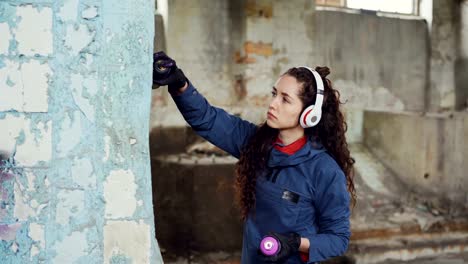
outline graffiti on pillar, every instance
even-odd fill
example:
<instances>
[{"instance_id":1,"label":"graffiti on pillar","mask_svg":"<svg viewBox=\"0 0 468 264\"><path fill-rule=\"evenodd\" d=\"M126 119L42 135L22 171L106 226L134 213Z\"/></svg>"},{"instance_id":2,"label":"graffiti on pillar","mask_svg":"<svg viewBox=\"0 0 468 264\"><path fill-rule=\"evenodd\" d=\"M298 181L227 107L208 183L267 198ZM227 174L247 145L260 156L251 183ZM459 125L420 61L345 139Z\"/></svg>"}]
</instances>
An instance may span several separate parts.
<instances>
[{"instance_id":1,"label":"graffiti on pillar","mask_svg":"<svg viewBox=\"0 0 468 264\"><path fill-rule=\"evenodd\" d=\"M16 233L21 227L21 223L16 222L11 218L13 218L14 196L13 190L14 174L11 168L11 164L10 160L3 151L0 155L0 237L2 252L8 252L8 249L14 248L16 252L16 246L14 242L16 238ZM0 259L5 260L3 256Z\"/></svg>"},{"instance_id":2,"label":"graffiti on pillar","mask_svg":"<svg viewBox=\"0 0 468 264\"><path fill-rule=\"evenodd\" d=\"M29 236L28 231L29 225L29 221L21 221L15 217L15 196L14 189L16 181L18 180L23 173L22 168L17 167L12 157L10 157L0 150L0 250L2 253L0 256L0 263L9 263L30 261L31 259L28 251L33 242Z\"/></svg>"},{"instance_id":3,"label":"graffiti on pillar","mask_svg":"<svg viewBox=\"0 0 468 264\"><path fill-rule=\"evenodd\" d=\"M0 151L0 239L5 240L6 237L10 237L10 235L7 229L8 229L5 223L12 216L11 212L13 197L13 183L14 175L11 170L10 165L9 157L2 151Z\"/></svg>"}]
</instances>

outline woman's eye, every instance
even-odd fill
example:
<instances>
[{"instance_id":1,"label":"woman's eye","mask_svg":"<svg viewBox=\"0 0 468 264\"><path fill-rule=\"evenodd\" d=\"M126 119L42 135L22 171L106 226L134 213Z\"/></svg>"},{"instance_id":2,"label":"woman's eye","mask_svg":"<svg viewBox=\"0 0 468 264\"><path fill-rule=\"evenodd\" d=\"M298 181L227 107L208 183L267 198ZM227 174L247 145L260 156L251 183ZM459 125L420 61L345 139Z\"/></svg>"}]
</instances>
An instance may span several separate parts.
<instances>
[{"instance_id":1,"label":"woman's eye","mask_svg":"<svg viewBox=\"0 0 468 264\"><path fill-rule=\"evenodd\" d=\"M288 103L290 102L285 98L283 98L283 102Z\"/></svg>"},{"instance_id":2,"label":"woman's eye","mask_svg":"<svg viewBox=\"0 0 468 264\"><path fill-rule=\"evenodd\" d=\"M275 97L276 96L276 92L272 91L271 93L272 97Z\"/></svg>"}]
</instances>

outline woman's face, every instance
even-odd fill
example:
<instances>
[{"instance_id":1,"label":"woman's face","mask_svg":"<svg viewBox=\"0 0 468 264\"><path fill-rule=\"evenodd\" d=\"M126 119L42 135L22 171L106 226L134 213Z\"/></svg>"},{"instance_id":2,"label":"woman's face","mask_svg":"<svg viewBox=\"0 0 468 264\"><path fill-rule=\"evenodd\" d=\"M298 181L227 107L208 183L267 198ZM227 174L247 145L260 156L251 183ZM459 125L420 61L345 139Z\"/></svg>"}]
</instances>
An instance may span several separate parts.
<instances>
[{"instance_id":1,"label":"woman's face","mask_svg":"<svg viewBox=\"0 0 468 264\"><path fill-rule=\"evenodd\" d=\"M281 130L294 129L300 126L299 119L303 106L302 102L298 96L301 90L300 85L294 77L287 75L283 75L277 81L272 89L272 96L267 115L267 124L271 127Z\"/></svg>"}]
</instances>

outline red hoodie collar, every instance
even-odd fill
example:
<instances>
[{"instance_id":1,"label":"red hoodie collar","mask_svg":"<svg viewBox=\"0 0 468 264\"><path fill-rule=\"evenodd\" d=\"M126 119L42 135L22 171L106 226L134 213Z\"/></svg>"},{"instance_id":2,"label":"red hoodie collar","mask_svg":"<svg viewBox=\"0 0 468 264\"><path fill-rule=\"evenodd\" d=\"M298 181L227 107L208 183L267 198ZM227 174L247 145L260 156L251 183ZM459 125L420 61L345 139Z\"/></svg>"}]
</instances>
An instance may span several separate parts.
<instances>
[{"instance_id":1,"label":"red hoodie collar","mask_svg":"<svg viewBox=\"0 0 468 264\"><path fill-rule=\"evenodd\" d=\"M273 144L274 144L274 148L279 151L286 154L291 155L298 151L300 149L305 145L307 141L307 137L306 136L302 136L304 137L300 138L294 142L286 146L283 145L283 143L279 137L277 138Z\"/></svg>"}]
</instances>

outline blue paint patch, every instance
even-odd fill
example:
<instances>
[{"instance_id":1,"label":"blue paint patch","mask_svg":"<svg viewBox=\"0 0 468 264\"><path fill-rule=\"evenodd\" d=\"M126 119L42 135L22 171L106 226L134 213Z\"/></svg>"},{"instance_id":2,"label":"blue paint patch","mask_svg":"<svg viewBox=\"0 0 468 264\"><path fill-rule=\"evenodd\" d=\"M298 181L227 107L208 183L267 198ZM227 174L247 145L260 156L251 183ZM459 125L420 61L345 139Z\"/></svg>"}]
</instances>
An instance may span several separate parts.
<instances>
[{"instance_id":1,"label":"blue paint patch","mask_svg":"<svg viewBox=\"0 0 468 264\"><path fill-rule=\"evenodd\" d=\"M10 42L9 45L9 54L16 54L17 50L18 42L14 39L12 39L8 42Z\"/></svg>"},{"instance_id":2,"label":"blue paint patch","mask_svg":"<svg viewBox=\"0 0 468 264\"><path fill-rule=\"evenodd\" d=\"M33 3L32 6L38 10L40 12L46 7L50 8L51 6L50 4L46 5L41 1L41 3Z\"/></svg>"},{"instance_id":3,"label":"blue paint patch","mask_svg":"<svg viewBox=\"0 0 468 264\"><path fill-rule=\"evenodd\" d=\"M16 138L16 145L20 145L24 144L25 140L25 135L24 130L21 130L21 131L17 137Z\"/></svg>"},{"instance_id":4,"label":"blue paint patch","mask_svg":"<svg viewBox=\"0 0 468 264\"><path fill-rule=\"evenodd\" d=\"M3 236L9 238L6 240L0 240L0 259L0 263L29 263L30 248L33 242L29 236L29 222L23 222L19 223L18 220L13 218L14 204L13 184L16 182L12 179L18 179L16 170L6 170L2 168L0 173L1 181L0 189L2 194L2 198L1 207L8 213L2 215L3 217L0 221L0 232ZM7 201L4 200L6 197ZM5 196L5 191L7 195Z\"/></svg>"},{"instance_id":5,"label":"blue paint patch","mask_svg":"<svg viewBox=\"0 0 468 264\"><path fill-rule=\"evenodd\" d=\"M17 61L21 64L22 64L26 63L30 61L30 58L25 56L24 54L20 54Z\"/></svg>"},{"instance_id":6,"label":"blue paint patch","mask_svg":"<svg viewBox=\"0 0 468 264\"><path fill-rule=\"evenodd\" d=\"M124 255L118 254L120 255L115 255L111 257L110 262L110 264L131 264L132 262L131 258L128 257Z\"/></svg>"},{"instance_id":7,"label":"blue paint patch","mask_svg":"<svg viewBox=\"0 0 468 264\"><path fill-rule=\"evenodd\" d=\"M11 25L10 23L13 21L16 16L16 7L8 3L2 2L0 2L0 23L7 22Z\"/></svg>"},{"instance_id":8,"label":"blue paint patch","mask_svg":"<svg viewBox=\"0 0 468 264\"><path fill-rule=\"evenodd\" d=\"M13 158L10 157L10 158L11 159L3 160L0 167L0 171L4 172L8 172L13 174L15 175L22 174L23 171L22 168L18 168L16 167L16 163ZM13 154L12 156L14 156Z\"/></svg>"},{"instance_id":9,"label":"blue paint patch","mask_svg":"<svg viewBox=\"0 0 468 264\"><path fill-rule=\"evenodd\" d=\"M20 117L21 114L16 110L11 110L7 112L9 113L9 114L15 117Z\"/></svg>"},{"instance_id":10,"label":"blue paint patch","mask_svg":"<svg viewBox=\"0 0 468 264\"><path fill-rule=\"evenodd\" d=\"M0 254L0 263L14 263L14 255L10 248L13 245L14 241L8 241L0 240L0 252L2 252L2 254Z\"/></svg>"},{"instance_id":11,"label":"blue paint patch","mask_svg":"<svg viewBox=\"0 0 468 264\"><path fill-rule=\"evenodd\" d=\"M14 175L6 170L0 168L0 223L10 223L14 221L13 217L14 199L14 193L13 189L14 183ZM5 161L5 160L1 162L0 167Z\"/></svg>"},{"instance_id":12,"label":"blue paint patch","mask_svg":"<svg viewBox=\"0 0 468 264\"><path fill-rule=\"evenodd\" d=\"M12 82L9 76L8 77L6 81L6 84L11 87L13 87L15 84L13 81Z\"/></svg>"},{"instance_id":13,"label":"blue paint patch","mask_svg":"<svg viewBox=\"0 0 468 264\"><path fill-rule=\"evenodd\" d=\"M99 11L100 11L100 7L96 5L82 5L79 11L80 14L82 14L82 18L85 20L93 20L99 17L100 16Z\"/></svg>"},{"instance_id":14,"label":"blue paint patch","mask_svg":"<svg viewBox=\"0 0 468 264\"><path fill-rule=\"evenodd\" d=\"M35 139L37 143L42 138L43 132L41 131L50 131L48 130L52 128L50 127L49 127L47 122L50 121L50 117L48 115L33 113L29 114L30 124L29 131L34 135L34 139ZM39 128L39 123L41 128L40 130Z\"/></svg>"},{"instance_id":15,"label":"blue paint patch","mask_svg":"<svg viewBox=\"0 0 468 264\"><path fill-rule=\"evenodd\" d=\"M22 224L22 225L16 236L16 242L18 246L18 248L16 254L17 261L21 260L22 262L20 263L26 263L30 261L30 249L34 241L30 238L29 233L29 222L26 222Z\"/></svg>"}]
</instances>

